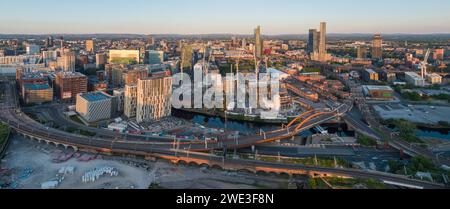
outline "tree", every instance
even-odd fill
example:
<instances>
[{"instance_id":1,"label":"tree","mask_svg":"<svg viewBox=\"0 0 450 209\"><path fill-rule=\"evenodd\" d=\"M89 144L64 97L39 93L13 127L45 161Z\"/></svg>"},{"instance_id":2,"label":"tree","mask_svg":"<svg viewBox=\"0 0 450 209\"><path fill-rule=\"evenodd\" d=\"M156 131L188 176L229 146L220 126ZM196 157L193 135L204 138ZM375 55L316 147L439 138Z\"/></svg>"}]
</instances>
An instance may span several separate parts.
<instances>
[{"instance_id":1,"label":"tree","mask_svg":"<svg viewBox=\"0 0 450 209\"><path fill-rule=\"evenodd\" d=\"M400 133L399 135L401 139L402 139L409 142L419 141L415 135L415 134L417 130L417 126L409 121L402 120L397 122L396 126L398 129Z\"/></svg>"},{"instance_id":2,"label":"tree","mask_svg":"<svg viewBox=\"0 0 450 209\"><path fill-rule=\"evenodd\" d=\"M413 157L411 160L411 164L410 166L413 171L427 172L435 170L435 167L432 161L423 157Z\"/></svg>"}]
</instances>

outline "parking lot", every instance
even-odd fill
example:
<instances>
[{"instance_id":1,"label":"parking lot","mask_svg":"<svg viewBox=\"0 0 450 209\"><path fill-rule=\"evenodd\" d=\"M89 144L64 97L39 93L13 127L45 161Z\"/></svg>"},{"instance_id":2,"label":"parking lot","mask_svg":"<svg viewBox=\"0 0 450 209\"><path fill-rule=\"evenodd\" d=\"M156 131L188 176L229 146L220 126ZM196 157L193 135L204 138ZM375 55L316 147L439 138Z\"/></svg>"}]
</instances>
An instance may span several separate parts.
<instances>
[{"instance_id":1,"label":"parking lot","mask_svg":"<svg viewBox=\"0 0 450 209\"><path fill-rule=\"evenodd\" d=\"M378 115L384 119L404 119L412 122L419 123L436 124L441 121L450 122L450 107L444 106L415 105L401 104L380 104L378 105L374 105L374 108Z\"/></svg>"}]
</instances>

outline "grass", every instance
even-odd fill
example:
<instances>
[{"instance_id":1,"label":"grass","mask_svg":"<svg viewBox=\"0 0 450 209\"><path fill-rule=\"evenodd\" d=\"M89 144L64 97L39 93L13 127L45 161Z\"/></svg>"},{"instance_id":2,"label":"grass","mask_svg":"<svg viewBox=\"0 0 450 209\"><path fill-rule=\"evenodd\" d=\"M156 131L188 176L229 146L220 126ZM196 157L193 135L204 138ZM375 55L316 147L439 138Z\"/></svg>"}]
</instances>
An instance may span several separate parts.
<instances>
[{"instance_id":1,"label":"grass","mask_svg":"<svg viewBox=\"0 0 450 209\"><path fill-rule=\"evenodd\" d=\"M323 178L327 181L334 187L338 189L351 189L356 185L360 184L369 189L386 189L386 186L382 183L372 179L366 180L359 179L347 178L327 177L328 178Z\"/></svg>"},{"instance_id":2,"label":"grass","mask_svg":"<svg viewBox=\"0 0 450 209\"><path fill-rule=\"evenodd\" d=\"M282 163L293 164L297 164L310 166L314 166L316 165L315 160L315 158L311 157L307 158L282 158L280 159ZM334 159L330 158L317 158L317 164L318 166L327 167L335 167L335 163ZM277 157L266 156L262 156L257 158L259 159L259 160L267 162L279 162ZM337 166L346 168L350 168L350 164L346 161L340 158L336 158L336 160Z\"/></svg>"},{"instance_id":3,"label":"grass","mask_svg":"<svg viewBox=\"0 0 450 209\"><path fill-rule=\"evenodd\" d=\"M377 145L377 141L369 137L363 135L359 135L357 139L357 143L363 146L372 147Z\"/></svg>"},{"instance_id":4,"label":"grass","mask_svg":"<svg viewBox=\"0 0 450 209\"><path fill-rule=\"evenodd\" d=\"M83 130L79 130L79 133L84 136L88 136L91 137L96 136L96 133L94 132L87 131Z\"/></svg>"},{"instance_id":5,"label":"grass","mask_svg":"<svg viewBox=\"0 0 450 209\"><path fill-rule=\"evenodd\" d=\"M75 116L70 116L70 119L75 122L83 125L85 124L80 120L78 116L74 115Z\"/></svg>"},{"instance_id":6,"label":"grass","mask_svg":"<svg viewBox=\"0 0 450 209\"><path fill-rule=\"evenodd\" d=\"M8 125L5 125L0 123L0 145L4 145L3 144L6 140L9 134L10 130L10 129Z\"/></svg>"},{"instance_id":7,"label":"grass","mask_svg":"<svg viewBox=\"0 0 450 209\"><path fill-rule=\"evenodd\" d=\"M79 133L81 135L91 137L96 136L96 134L97 133L88 131L80 129L79 129L72 127L68 127L64 130L67 132L72 133Z\"/></svg>"},{"instance_id":8,"label":"grass","mask_svg":"<svg viewBox=\"0 0 450 209\"><path fill-rule=\"evenodd\" d=\"M307 182L309 190L310 189L331 189L328 185L319 178L309 178Z\"/></svg>"}]
</instances>

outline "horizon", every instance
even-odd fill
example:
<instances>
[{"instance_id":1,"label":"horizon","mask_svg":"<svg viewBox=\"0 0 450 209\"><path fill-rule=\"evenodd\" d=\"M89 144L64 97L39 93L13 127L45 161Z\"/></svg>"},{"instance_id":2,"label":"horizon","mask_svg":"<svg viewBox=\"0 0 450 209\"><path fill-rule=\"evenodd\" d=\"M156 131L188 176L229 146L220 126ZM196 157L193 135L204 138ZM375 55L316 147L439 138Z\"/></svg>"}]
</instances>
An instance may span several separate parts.
<instances>
[{"instance_id":1,"label":"horizon","mask_svg":"<svg viewBox=\"0 0 450 209\"><path fill-rule=\"evenodd\" d=\"M4 12L0 13L0 34L27 34L31 35L52 34L170 34L185 35L212 34L252 34L253 28L261 24L263 35L307 34L310 28L318 28L321 21L328 22L328 34L372 34L376 33L387 34L450 34L449 14L450 2L437 0L428 1L427 4L405 4L405 0L400 0L392 2L388 0L379 0L376 5L369 1L360 1L356 0L313 2L302 0L282 0L275 2L264 2L253 0L240 1L232 0L220 5L216 2L203 0L191 1L174 0L160 1L131 0L125 4L121 4L116 0L109 1L103 0L92 1L82 0L75 2L60 2L56 0L43 0L38 2L25 0L17 0L4 5ZM408 5L408 10L404 9Z\"/></svg>"},{"instance_id":2,"label":"horizon","mask_svg":"<svg viewBox=\"0 0 450 209\"><path fill-rule=\"evenodd\" d=\"M33 33L0 33L0 35L6 36L10 35L18 35L41 36L46 36L51 35L49 36L60 35L82 35L80 36L89 35L128 35L149 36L193 36L216 35L221 35L244 36L254 36L254 34L225 33L157 33L153 34L135 33ZM327 33L327 35L375 35L373 34L390 35L450 35L450 32L445 32L439 33L441 32L431 33L403 33L399 32L389 33L360 33L354 32L356 33ZM262 33L261 36L284 36L299 35L304 36L309 34L307 33L292 33L270 34L266 34Z\"/></svg>"}]
</instances>

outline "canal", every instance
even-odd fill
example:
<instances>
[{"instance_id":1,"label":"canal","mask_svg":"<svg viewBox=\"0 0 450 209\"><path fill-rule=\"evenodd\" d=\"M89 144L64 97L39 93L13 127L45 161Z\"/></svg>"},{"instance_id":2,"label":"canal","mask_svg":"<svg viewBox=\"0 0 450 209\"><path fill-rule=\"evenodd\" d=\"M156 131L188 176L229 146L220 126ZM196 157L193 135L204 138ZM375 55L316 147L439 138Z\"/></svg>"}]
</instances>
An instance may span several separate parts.
<instances>
[{"instance_id":1,"label":"canal","mask_svg":"<svg viewBox=\"0 0 450 209\"><path fill-rule=\"evenodd\" d=\"M260 131L259 130L267 131L271 131L281 129L281 125L273 124L256 123L252 122L238 121L229 120L225 121L225 119L218 117L205 116L200 114L181 111L174 111L173 116L187 120L201 125L209 128L224 129L232 131L238 131L242 134L246 135L250 135ZM345 124L324 124L321 126L331 134L337 134L344 137L349 136L354 136L354 132L349 130ZM314 134L317 132L313 129L309 130L301 133L300 136L306 137Z\"/></svg>"}]
</instances>

